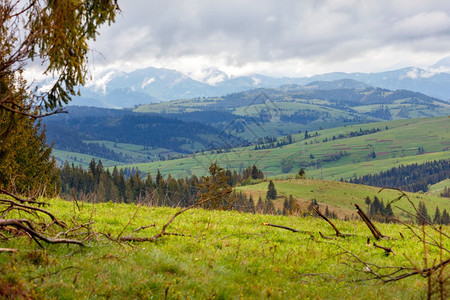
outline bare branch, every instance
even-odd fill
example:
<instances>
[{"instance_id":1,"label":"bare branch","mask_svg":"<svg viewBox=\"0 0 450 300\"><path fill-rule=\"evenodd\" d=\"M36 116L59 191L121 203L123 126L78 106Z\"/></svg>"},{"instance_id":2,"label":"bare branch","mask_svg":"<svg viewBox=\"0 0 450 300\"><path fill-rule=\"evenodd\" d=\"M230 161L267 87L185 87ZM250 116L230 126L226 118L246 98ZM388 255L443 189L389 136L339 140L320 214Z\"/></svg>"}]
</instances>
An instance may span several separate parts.
<instances>
[{"instance_id":1,"label":"bare branch","mask_svg":"<svg viewBox=\"0 0 450 300\"><path fill-rule=\"evenodd\" d=\"M313 205L312 206L312 207L316 213L326 221L332 226L336 233L337 238L338 237L342 236L342 235L336 226L324 215L320 212L319 208Z\"/></svg>"},{"instance_id":2,"label":"bare branch","mask_svg":"<svg viewBox=\"0 0 450 300\"><path fill-rule=\"evenodd\" d=\"M8 220L0 219L0 227L12 226L24 231L31 235L33 239L39 239L48 243L55 244L61 243L68 244L76 244L80 246L84 246L85 245L81 242L77 240L65 239L59 239L48 237L37 231L32 228L30 224L29 220L23 219L12 219ZM36 240L36 242L40 245L38 241ZM27 224L28 226L24 225Z\"/></svg>"}]
</instances>

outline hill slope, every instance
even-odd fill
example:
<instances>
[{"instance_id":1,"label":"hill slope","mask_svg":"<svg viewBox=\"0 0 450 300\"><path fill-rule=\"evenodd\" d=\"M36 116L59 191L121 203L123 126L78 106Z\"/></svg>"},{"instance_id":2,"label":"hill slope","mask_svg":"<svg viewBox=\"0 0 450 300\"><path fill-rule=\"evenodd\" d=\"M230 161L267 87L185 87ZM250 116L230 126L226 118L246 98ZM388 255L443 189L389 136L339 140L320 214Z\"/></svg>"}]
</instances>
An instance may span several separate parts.
<instances>
[{"instance_id":1,"label":"hill slope","mask_svg":"<svg viewBox=\"0 0 450 300\"><path fill-rule=\"evenodd\" d=\"M193 174L200 175L206 174L210 163L216 161L226 168L238 170L249 165L255 164L269 176L274 176L294 174L302 167L306 170L308 177L336 180L376 173L403 164L418 163L431 160L449 158L449 141L450 119L446 117L403 120L356 125L319 131L310 133L306 140L305 133L292 135L293 143L280 146L264 143L259 145L260 149L255 151L255 146L236 148L225 151L193 155L182 159L141 164L133 164L127 166L139 168L143 172L150 172L155 175L158 169L165 175L170 174L177 177L182 177Z\"/></svg>"}]
</instances>

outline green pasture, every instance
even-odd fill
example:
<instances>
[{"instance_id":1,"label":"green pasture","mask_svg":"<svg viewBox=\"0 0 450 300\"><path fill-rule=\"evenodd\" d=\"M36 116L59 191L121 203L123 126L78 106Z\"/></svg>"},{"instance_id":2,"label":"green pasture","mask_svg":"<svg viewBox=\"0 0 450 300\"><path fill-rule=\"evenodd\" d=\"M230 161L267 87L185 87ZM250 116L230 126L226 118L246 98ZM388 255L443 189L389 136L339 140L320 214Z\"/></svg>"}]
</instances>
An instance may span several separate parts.
<instances>
[{"instance_id":1,"label":"green pasture","mask_svg":"<svg viewBox=\"0 0 450 300\"><path fill-rule=\"evenodd\" d=\"M115 238L122 232L124 237L139 227L152 224L156 226L135 232L136 237L154 236L178 209L143 206L138 210L137 205L106 203L96 204L79 202L77 207L74 202L53 199L48 201L51 205L48 209L72 227L91 222L86 247L70 245L50 245L43 243L43 249L26 235L1 241L1 247L19 249L17 253L0 252L0 295L7 298L86 299L308 299L422 299L426 297L426 279L416 275L386 284L372 279L365 266L357 262L355 258L381 267L398 266L424 268L424 247L406 227L398 224L376 224L382 233L392 239L376 241L379 245L392 248L397 255L386 255L384 251L373 246L374 239L365 224L358 220L348 221L332 220L341 232L352 236L341 238L327 239L320 237L319 232L328 237L334 236L334 230L322 219L310 217L301 218L296 217L248 214L230 211L210 211L195 209L181 214L168 228L167 232L184 234L184 236L164 236L156 243L117 243L104 236ZM427 249L429 262L439 262L439 251L432 247ZM268 223L290 227L301 231L296 233L286 230L262 225ZM82 229L79 235L67 233L68 237L82 238L88 234L88 229ZM53 225L50 230L55 234L64 230ZM450 245L449 239L445 239L442 245L448 249ZM439 240L438 236L426 228L432 238ZM392 269L385 269L378 272L385 274ZM449 227L444 227L444 231L449 235Z\"/></svg>"}]
</instances>

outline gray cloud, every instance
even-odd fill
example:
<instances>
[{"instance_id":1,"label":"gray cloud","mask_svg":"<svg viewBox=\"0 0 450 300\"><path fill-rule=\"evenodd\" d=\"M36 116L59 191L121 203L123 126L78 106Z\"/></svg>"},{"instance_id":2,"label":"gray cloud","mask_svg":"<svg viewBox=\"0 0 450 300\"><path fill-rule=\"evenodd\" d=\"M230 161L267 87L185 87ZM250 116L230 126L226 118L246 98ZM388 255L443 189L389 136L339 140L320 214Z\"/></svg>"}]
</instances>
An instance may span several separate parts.
<instances>
[{"instance_id":1,"label":"gray cloud","mask_svg":"<svg viewBox=\"0 0 450 300\"><path fill-rule=\"evenodd\" d=\"M181 69L195 67L195 59L201 67L212 63L216 67L242 68L253 64L276 68L282 65L327 70L327 65L337 67L347 64L349 68L355 67L371 57L373 58L364 65L366 69L388 68L405 60L411 60L410 65L426 63L425 54L430 60L450 54L450 1L417 0L335 1L160 1L137 0L133 1L119 1L123 13L112 26L102 28L100 37L92 46L105 56L107 60L97 59L95 63L120 65L129 64L130 68L144 67L148 64L175 65L179 62Z\"/></svg>"}]
</instances>

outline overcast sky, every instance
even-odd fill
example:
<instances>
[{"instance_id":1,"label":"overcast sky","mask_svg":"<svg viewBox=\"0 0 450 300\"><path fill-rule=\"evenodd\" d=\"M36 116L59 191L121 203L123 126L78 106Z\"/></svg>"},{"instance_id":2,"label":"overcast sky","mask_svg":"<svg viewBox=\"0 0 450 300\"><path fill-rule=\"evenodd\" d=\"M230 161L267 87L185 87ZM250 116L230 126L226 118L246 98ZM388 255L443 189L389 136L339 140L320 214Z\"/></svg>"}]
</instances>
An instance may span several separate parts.
<instances>
[{"instance_id":1,"label":"overcast sky","mask_svg":"<svg viewBox=\"0 0 450 300\"><path fill-rule=\"evenodd\" d=\"M450 1L420 0L358 0L309 1L305 0L245 1L224 0L218 1L181 1L119 0L122 13L110 27L102 27L97 41L90 45L95 51L89 63L94 73L108 69L129 71L150 66L172 68L201 79L207 68L218 68L233 76L254 73L259 73L280 76L308 76L321 73L340 71L347 72L377 72L411 66L426 68L445 56L450 56Z\"/></svg>"}]
</instances>

